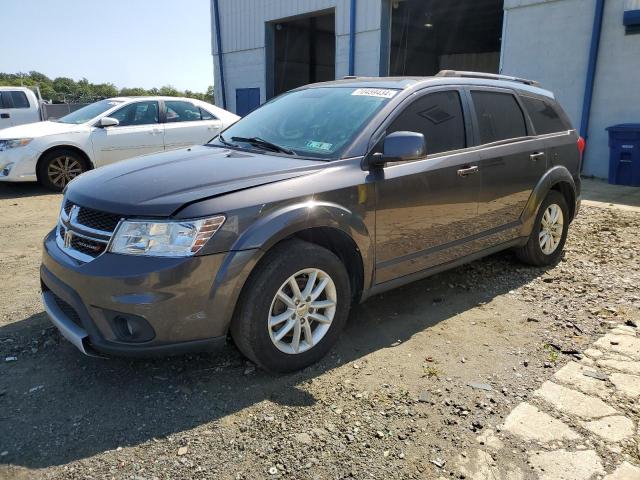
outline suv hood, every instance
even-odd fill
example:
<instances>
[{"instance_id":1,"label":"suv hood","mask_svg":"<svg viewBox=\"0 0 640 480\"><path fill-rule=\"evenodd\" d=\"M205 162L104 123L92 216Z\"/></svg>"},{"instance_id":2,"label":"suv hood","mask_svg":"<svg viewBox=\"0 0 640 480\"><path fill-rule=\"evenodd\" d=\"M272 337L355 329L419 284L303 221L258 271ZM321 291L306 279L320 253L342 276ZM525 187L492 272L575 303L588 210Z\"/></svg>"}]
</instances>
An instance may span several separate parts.
<instances>
[{"instance_id":1,"label":"suv hood","mask_svg":"<svg viewBox=\"0 0 640 480\"><path fill-rule=\"evenodd\" d=\"M71 124L47 121L43 121L6 128L0 130L0 139L33 138L43 137L48 135L65 134L86 130L90 128L83 124Z\"/></svg>"},{"instance_id":2,"label":"suv hood","mask_svg":"<svg viewBox=\"0 0 640 480\"><path fill-rule=\"evenodd\" d=\"M231 150L217 147L198 146L179 150L135 158L85 173L72 181L67 188L66 197L76 204L98 210L129 216L168 217L186 204L227 193L308 174L323 166L326 162Z\"/></svg>"}]
</instances>

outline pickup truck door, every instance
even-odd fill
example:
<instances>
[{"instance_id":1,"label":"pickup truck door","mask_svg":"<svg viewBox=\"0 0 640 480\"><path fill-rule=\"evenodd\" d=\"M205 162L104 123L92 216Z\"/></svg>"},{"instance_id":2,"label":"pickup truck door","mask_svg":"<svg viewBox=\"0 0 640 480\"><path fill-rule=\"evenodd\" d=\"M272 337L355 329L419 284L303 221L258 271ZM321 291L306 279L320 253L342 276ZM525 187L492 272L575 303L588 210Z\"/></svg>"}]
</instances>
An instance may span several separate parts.
<instances>
[{"instance_id":1,"label":"pickup truck door","mask_svg":"<svg viewBox=\"0 0 640 480\"><path fill-rule=\"evenodd\" d=\"M102 128L96 127L92 130L91 138L96 166L100 166L141 155L164 151L164 125L159 122L159 101L140 101L127 104L109 116L118 120L120 125Z\"/></svg>"},{"instance_id":2,"label":"pickup truck door","mask_svg":"<svg viewBox=\"0 0 640 480\"><path fill-rule=\"evenodd\" d=\"M209 112L188 101L178 100L172 101L164 100L166 115L165 132L164 136L165 142L165 150L169 150L186 147L194 145L201 145L207 142L217 135L222 127L222 122Z\"/></svg>"},{"instance_id":3,"label":"pickup truck door","mask_svg":"<svg viewBox=\"0 0 640 480\"><path fill-rule=\"evenodd\" d=\"M427 156L418 160L387 165L376 182L376 273L375 282L379 284L424 270L471 253L468 243L479 231L477 216L480 181L478 169L479 151L467 148L472 141L463 95L460 90L449 87L439 90L429 89L427 93L410 102L391 123L385 134L397 131L411 131L423 133L426 141Z\"/></svg>"}]
</instances>

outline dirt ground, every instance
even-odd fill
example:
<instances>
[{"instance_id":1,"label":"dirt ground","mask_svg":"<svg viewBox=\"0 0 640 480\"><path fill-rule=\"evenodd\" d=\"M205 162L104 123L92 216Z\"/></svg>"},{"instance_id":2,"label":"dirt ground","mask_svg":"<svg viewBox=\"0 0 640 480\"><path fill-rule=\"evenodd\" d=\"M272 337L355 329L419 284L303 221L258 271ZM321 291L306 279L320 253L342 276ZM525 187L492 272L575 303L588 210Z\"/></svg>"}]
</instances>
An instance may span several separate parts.
<instances>
[{"instance_id":1,"label":"dirt ground","mask_svg":"<svg viewBox=\"0 0 640 480\"><path fill-rule=\"evenodd\" d=\"M508 251L381 295L355 308L339 343L323 361L299 373L274 377L252 367L231 345L219 353L152 360L97 359L84 357L49 325L40 302L38 272L41 240L55 222L62 197L28 185L0 186L0 478L130 479L386 478L463 478L452 459L478 446L476 438L484 429L497 429L511 409L524 400L567 361L581 353L614 323L640 322L640 212L585 206L571 229L564 259L552 269L537 269L520 265ZM529 473L522 453L514 449L500 453Z\"/></svg>"}]
</instances>

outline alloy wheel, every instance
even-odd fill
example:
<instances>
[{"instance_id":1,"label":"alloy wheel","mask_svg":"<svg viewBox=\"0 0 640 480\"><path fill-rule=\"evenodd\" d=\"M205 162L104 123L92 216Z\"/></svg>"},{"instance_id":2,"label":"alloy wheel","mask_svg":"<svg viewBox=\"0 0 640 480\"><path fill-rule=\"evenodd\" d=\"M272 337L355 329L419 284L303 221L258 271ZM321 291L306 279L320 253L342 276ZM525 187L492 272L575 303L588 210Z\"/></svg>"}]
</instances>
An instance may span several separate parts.
<instances>
[{"instance_id":1,"label":"alloy wheel","mask_svg":"<svg viewBox=\"0 0 640 480\"><path fill-rule=\"evenodd\" d=\"M336 312L337 297L335 284L329 275L320 269L311 268L300 271L291 276L281 285L272 301L268 317L268 328L271 340L278 350L288 354L299 354L309 350L319 343L329 330Z\"/></svg>"},{"instance_id":2,"label":"alloy wheel","mask_svg":"<svg viewBox=\"0 0 640 480\"><path fill-rule=\"evenodd\" d=\"M541 226L539 234L539 244L541 249L544 254L549 255L553 254L558 247L561 241L563 233L564 221L563 212L559 205L555 204L551 204L547 208L541 219Z\"/></svg>"},{"instance_id":3,"label":"alloy wheel","mask_svg":"<svg viewBox=\"0 0 640 480\"><path fill-rule=\"evenodd\" d=\"M47 170L47 174L50 182L56 187L63 188L74 178L84 172L80 161L70 156L63 155L55 158L49 163Z\"/></svg>"}]
</instances>

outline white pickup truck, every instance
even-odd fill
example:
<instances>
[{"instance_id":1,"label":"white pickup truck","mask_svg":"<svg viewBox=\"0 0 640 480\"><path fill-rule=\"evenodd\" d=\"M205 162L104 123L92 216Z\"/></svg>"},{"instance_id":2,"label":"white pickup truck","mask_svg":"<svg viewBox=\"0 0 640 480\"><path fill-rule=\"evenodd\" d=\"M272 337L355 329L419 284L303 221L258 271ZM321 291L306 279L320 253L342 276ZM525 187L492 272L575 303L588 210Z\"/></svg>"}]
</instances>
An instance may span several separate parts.
<instances>
[{"instance_id":1,"label":"white pickup truck","mask_svg":"<svg viewBox=\"0 0 640 480\"><path fill-rule=\"evenodd\" d=\"M42 114L41 101L31 89L24 87L6 87L0 86L0 129L18 125L36 122L43 120Z\"/></svg>"}]
</instances>

